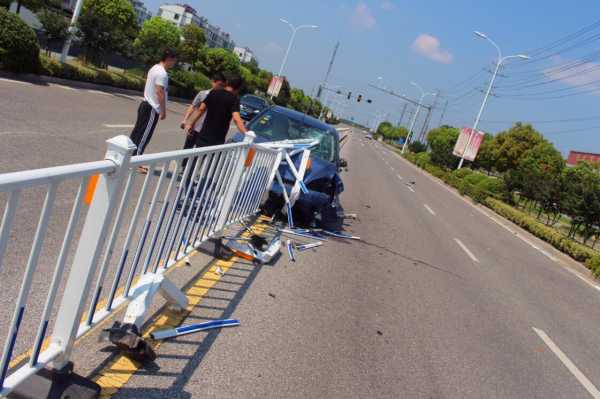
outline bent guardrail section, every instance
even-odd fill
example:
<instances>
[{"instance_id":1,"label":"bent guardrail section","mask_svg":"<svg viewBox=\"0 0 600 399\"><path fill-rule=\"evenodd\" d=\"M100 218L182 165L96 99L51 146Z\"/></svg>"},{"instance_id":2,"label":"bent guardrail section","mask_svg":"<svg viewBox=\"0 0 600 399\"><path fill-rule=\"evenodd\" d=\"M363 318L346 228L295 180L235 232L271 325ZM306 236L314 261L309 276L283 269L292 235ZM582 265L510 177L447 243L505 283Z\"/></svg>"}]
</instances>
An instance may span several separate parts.
<instances>
[{"instance_id":1,"label":"bent guardrail section","mask_svg":"<svg viewBox=\"0 0 600 399\"><path fill-rule=\"evenodd\" d=\"M68 366L75 341L130 300L136 284L144 275L167 269L209 238L218 237L224 229L256 213L264 196L271 186L282 158L282 151L264 146L252 146L252 139L239 143L131 157L135 147L127 137L120 136L109 140L105 160L101 161L0 175L0 194L6 196L0 231L0 269L14 240L11 234L16 222L21 197L26 190L44 191L45 199L42 206L24 271L11 263L11 272L22 273L22 280L5 336L0 359L0 395L7 395L36 372L47 366L59 370ZM61 228L62 243L51 248L44 247L56 211L70 215ZM27 307L35 301L45 303L40 313ZM44 290L32 289L32 281L42 278ZM34 328L22 328L24 316L29 317ZM137 172L140 165L149 169L146 175ZM42 251L53 253L40 262ZM61 201L56 200L59 189Z\"/></svg>"}]
</instances>

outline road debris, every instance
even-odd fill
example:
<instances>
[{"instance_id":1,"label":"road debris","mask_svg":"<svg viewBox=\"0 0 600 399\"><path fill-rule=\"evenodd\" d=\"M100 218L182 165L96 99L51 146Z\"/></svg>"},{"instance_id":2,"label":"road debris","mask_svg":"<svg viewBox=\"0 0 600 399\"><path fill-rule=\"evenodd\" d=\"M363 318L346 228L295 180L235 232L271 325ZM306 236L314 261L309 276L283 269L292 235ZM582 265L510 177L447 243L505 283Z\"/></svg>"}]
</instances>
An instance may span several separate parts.
<instances>
[{"instance_id":1,"label":"road debris","mask_svg":"<svg viewBox=\"0 0 600 399\"><path fill-rule=\"evenodd\" d=\"M236 319L226 319L222 320L216 320L202 323L198 323L179 327L172 329L168 329L150 333L150 335L155 340L161 340L180 336L198 332L213 329L237 326L240 326L240 321Z\"/></svg>"}]
</instances>

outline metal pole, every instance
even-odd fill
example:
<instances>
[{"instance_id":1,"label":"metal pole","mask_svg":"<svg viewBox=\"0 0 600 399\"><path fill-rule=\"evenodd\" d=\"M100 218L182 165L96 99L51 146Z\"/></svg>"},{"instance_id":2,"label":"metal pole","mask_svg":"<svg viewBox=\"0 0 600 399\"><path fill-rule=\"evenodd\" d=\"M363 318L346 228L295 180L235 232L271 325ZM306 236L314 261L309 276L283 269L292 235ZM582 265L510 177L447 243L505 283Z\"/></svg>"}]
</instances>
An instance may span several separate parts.
<instances>
[{"instance_id":1,"label":"metal pole","mask_svg":"<svg viewBox=\"0 0 600 399\"><path fill-rule=\"evenodd\" d=\"M279 71L278 76L281 77L289 54L298 28L292 27L294 26L290 24L289 26L291 27L292 31L293 32L291 37L285 54Z\"/></svg>"},{"instance_id":2,"label":"metal pole","mask_svg":"<svg viewBox=\"0 0 600 399\"><path fill-rule=\"evenodd\" d=\"M398 126L402 126L402 122L403 122L406 111L407 111L408 103L405 103L403 107L403 108L400 119L398 123Z\"/></svg>"},{"instance_id":3,"label":"metal pole","mask_svg":"<svg viewBox=\"0 0 600 399\"><path fill-rule=\"evenodd\" d=\"M409 130L409 131L404 144L402 148L402 154L404 154L411 137L413 129L420 111L424 97L425 97L425 93L424 92L421 96L411 124Z\"/></svg>"},{"instance_id":4,"label":"metal pole","mask_svg":"<svg viewBox=\"0 0 600 399\"><path fill-rule=\"evenodd\" d=\"M463 165L464 161L464 156L470 145L472 140L473 135L477 128L484 109L496 78L499 69L504 59L499 56L494 73L490 82L482 103L480 109L468 138L467 143L461 155L461 158L459 163L457 169L461 169Z\"/></svg>"},{"instance_id":5,"label":"metal pole","mask_svg":"<svg viewBox=\"0 0 600 399\"><path fill-rule=\"evenodd\" d=\"M437 126L441 126L446 112L447 111L448 101L447 99L445 102L445 104L442 113L440 117L439 125Z\"/></svg>"},{"instance_id":6,"label":"metal pole","mask_svg":"<svg viewBox=\"0 0 600 399\"><path fill-rule=\"evenodd\" d=\"M74 32L76 28L77 21L82 9L83 4L83 0L77 0L73 13L72 19L68 30L68 34L63 47L60 59L60 63L65 63L69 53L72 40Z\"/></svg>"}]
</instances>

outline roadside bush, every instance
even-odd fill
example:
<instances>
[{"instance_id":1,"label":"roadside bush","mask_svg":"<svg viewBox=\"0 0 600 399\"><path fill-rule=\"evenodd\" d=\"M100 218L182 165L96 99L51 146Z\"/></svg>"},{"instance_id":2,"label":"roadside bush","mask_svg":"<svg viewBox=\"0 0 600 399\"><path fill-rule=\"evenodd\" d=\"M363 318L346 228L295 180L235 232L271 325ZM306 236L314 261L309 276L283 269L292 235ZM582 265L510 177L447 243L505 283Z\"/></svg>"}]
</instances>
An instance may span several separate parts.
<instances>
[{"instance_id":1,"label":"roadside bush","mask_svg":"<svg viewBox=\"0 0 600 399\"><path fill-rule=\"evenodd\" d=\"M40 49L37 37L33 30L22 21L20 17L3 8L0 8L0 67L14 72L35 72L40 68L39 55Z\"/></svg>"},{"instance_id":2,"label":"roadside bush","mask_svg":"<svg viewBox=\"0 0 600 399\"><path fill-rule=\"evenodd\" d=\"M426 165L430 164L430 157L428 153L421 152L414 155L414 159L413 163L414 163L421 168L425 168L427 166Z\"/></svg>"},{"instance_id":3,"label":"roadside bush","mask_svg":"<svg viewBox=\"0 0 600 399\"><path fill-rule=\"evenodd\" d=\"M511 206L493 198L487 198L485 204L500 215L508 219L532 233L578 261L585 262L589 268L595 271L592 267L596 267L600 259L592 260L591 259L599 256L597 252L590 248L576 242L568 238L556 230L539 222L534 218L516 209Z\"/></svg>"},{"instance_id":4,"label":"roadside bush","mask_svg":"<svg viewBox=\"0 0 600 399\"><path fill-rule=\"evenodd\" d=\"M169 73L170 77L171 87L175 88L175 91L179 93L178 95L173 93L172 96L187 97L194 96L197 92L197 91L209 89L211 85L210 79L200 72L196 72L181 70L173 70Z\"/></svg>"},{"instance_id":5,"label":"roadside bush","mask_svg":"<svg viewBox=\"0 0 600 399\"><path fill-rule=\"evenodd\" d=\"M594 276L599 277L600 277L600 255L594 255L593 257L589 258L586 262L586 266L593 272Z\"/></svg>"},{"instance_id":6,"label":"roadside bush","mask_svg":"<svg viewBox=\"0 0 600 399\"><path fill-rule=\"evenodd\" d=\"M125 74L121 73L66 63L62 64L57 61L41 55L40 59L41 63L41 74L48 76L72 80L100 84L126 89L137 90L143 90L144 86L144 79L137 76Z\"/></svg>"}]
</instances>

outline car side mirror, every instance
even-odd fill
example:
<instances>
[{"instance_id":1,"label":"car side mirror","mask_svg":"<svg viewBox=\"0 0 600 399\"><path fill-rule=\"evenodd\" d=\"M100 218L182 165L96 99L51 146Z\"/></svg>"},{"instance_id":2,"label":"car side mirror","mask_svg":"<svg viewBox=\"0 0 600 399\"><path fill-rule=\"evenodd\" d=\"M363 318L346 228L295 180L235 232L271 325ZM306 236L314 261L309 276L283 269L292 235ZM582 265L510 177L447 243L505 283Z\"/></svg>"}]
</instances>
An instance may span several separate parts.
<instances>
[{"instance_id":1,"label":"car side mirror","mask_svg":"<svg viewBox=\"0 0 600 399\"><path fill-rule=\"evenodd\" d=\"M348 166L348 162L344 159L342 157L339 161L339 167L342 168L347 168Z\"/></svg>"}]
</instances>

